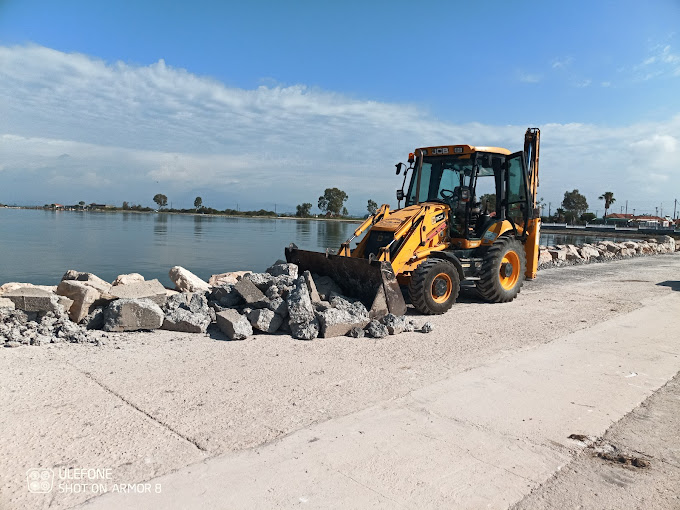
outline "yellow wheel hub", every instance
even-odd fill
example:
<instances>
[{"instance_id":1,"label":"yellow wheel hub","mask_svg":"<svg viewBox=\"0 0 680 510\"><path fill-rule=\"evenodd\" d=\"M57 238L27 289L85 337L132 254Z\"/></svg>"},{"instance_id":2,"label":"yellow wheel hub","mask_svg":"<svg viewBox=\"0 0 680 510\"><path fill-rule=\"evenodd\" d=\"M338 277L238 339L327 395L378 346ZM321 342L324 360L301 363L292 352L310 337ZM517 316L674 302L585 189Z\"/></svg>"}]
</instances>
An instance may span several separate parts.
<instances>
[{"instance_id":1,"label":"yellow wheel hub","mask_svg":"<svg viewBox=\"0 0 680 510\"><path fill-rule=\"evenodd\" d=\"M510 290L514 288L518 281L520 276L520 259L517 253L513 251L508 251L504 256L500 264L499 279L502 287L506 290Z\"/></svg>"},{"instance_id":2,"label":"yellow wheel hub","mask_svg":"<svg viewBox=\"0 0 680 510\"><path fill-rule=\"evenodd\" d=\"M450 297L453 290L453 285L451 277L445 273L440 273L432 280L431 292L433 300L437 303L445 303Z\"/></svg>"}]
</instances>

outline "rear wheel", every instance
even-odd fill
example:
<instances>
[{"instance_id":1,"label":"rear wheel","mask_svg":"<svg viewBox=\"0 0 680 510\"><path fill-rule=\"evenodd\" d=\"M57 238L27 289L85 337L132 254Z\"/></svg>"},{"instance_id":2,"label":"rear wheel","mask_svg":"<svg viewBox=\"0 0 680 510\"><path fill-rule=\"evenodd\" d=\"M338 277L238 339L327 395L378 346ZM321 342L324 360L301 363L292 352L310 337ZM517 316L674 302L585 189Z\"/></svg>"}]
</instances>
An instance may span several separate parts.
<instances>
[{"instance_id":1,"label":"rear wheel","mask_svg":"<svg viewBox=\"0 0 680 510\"><path fill-rule=\"evenodd\" d=\"M496 241L487 251L483 258L479 281L477 285L478 291L485 300L496 303L512 301L520 291L524 281L526 266L526 257L523 245L517 239L505 237Z\"/></svg>"},{"instance_id":2,"label":"rear wheel","mask_svg":"<svg viewBox=\"0 0 680 510\"><path fill-rule=\"evenodd\" d=\"M416 310L424 314L442 314L449 310L456 300L460 289L460 281L458 273L454 265L444 260L438 259L427 259L416 268L411 277L409 288L410 299Z\"/></svg>"}]
</instances>

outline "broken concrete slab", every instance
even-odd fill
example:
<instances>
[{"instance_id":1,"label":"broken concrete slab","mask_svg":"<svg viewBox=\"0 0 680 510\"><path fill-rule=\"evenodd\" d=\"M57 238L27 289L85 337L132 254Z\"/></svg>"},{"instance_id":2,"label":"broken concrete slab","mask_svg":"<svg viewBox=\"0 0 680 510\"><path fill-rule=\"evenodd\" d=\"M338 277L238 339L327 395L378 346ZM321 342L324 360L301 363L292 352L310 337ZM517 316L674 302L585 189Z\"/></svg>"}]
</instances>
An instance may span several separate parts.
<instances>
[{"instance_id":1,"label":"broken concrete slab","mask_svg":"<svg viewBox=\"0 0 680 510\"><path fill-rule=\"evenodd\" d=\"M246 304L250 305L254 308L263 308L268 305L269 301L259 288L250 280L245 278L234 284L234 289L242 298Z\"/></svg>"},{"instance_id":2,"label":"broken concrete slab","mask_svg":"<svg viewBox=\"0 0 680 510\"><path fill-rule=\"evenodd\" d=\"M188 333L206 333L207 329L211 322L210 314L199 314L190 312L189 310L179 308L166 313L160 329Z\"/></svg>"},{"instance_id":3,"label":"broken concrete slab","mask_svg":"<svg viewBox=\"0 0 680 510\"><path fill-rule=\"evenodd\" d=\"M252 273L252 271L235 271L233 272L228 272L219 274L215 274L211 276L208 282L213 287L225 285L234 285L243 277L247 275Z\"/></svg>"},{"instance_id":4,"label":"broken concrete slab","mask_svg":"<svg viewBox=\"0 0 680 510\"><path fill-rule=\"evenodd\" d=\"M222 284L222 285L213 287L208 297L209 301L218 303L222 307L228 308L238 306L244 303L243 299L239 293L234 289L234 285L230 284Z\"/></svg>"},{"instance_id":5,"label":"broken concrete slab","mask_svg":"<svg viewBox=\"0 0 680 510\"><path fill-rule=\"evenodd\" d=\"M364 328L369 322L368 317L353 315L347 310L331 308L321 312L317 312L317 317L320 327L320 336L323 338L328 338L348 335L346 334L354 328Z\"/></svg>"},{"instance_id":6,"label":"broken concrete slab","mask_svg":"<svg viewBox=\"0 0 680 510\"><path fill-rule=\"evenodd\" d=\"M320 303L321 299L312 275L309 271L304 271L302 276L305 280L312 303Z\"/></svg>"},{"instance_id":7,"label":"broken concrete slab","mask_svg":"<svg viewBox=\"0 0 680 510\"><path fill-rule=\"evenodd\" d=\"M273 265L266 270L266 274L267 273L275 277L284 275L294 278L298 278L298 267L296 264L288 263L279 263Z\"/></svg>"},{"instance_id":8,"label":"broken concrete slab","mask_svg":"<svg viewBox=\"0 0 680 510\"><path fill-rule=\"evenodd\" d=\"M326 276L321 276L314 274L312 276L321 299L326 300L330 299L331 292L334 292L338 294L342 294L342 290L330 277Z\"/></svg>"},{"instance_id":9,"label":"broken concrete slab","mask_svg":"<svg viewBox=\"0 0 680 510\"><path fill-rule=\"evenodd\" d=\"M255 309L248 314L248 318L253 328L266 333L273 333L277 331L282 324L284 319L273 311L269 309Z\"/></svg>"},{"instance_id":10,"label":"broken concrete slab","mask_svg":"<svg viewBox=\"0 0 680 510\"><path fill-rule=\"evenodd\" d=\"M62 276L62 281L71 281L73 280L82 282L95 289L104 295L110 291L111 284L100 278L96 275L92 273L80 272L73 270L69 270Z\"/></svg>"},{"instance_id":11,"label":"broken concrete slab","mask_svg":"<svg viewBox=\"0 0 680 510\"><path fill-rule=\"evenodd\" d=\"M252 335L253 333L253 328L247 318L237 312L236 310L230 309L216 313L216 323L220 330L231 340L242 340Z\"/></svg>"},{"instance_id":12,"label":"broken concrete slab","mask_svg":"<svg viewBox=\"0 0 680 510\"><path fill-rule=\"evenodd\" d=\"M103 298L100 292L85 281L71 280L62 280L57 289L57 294L71 299L73 303L68 311L70 319L74 322L78 323L86 317L97 306L107 304L110 299Z\"/></svg>"},{"instance_id":13,"label":"broken concrete slab","mask_svg":"<svg viewBox=\"0 0 680 510\"><path fill-rule=\"evenodd\" d=\"M592 258L596 258L600 256L600 251L597 249L589 245L583 245L579 250L580 253L583 258L583 259L588 260Z\"/></svg>"},{"instance_id":14,"label":"broken concrete slab","mask_svg":"<svg viewBox=\"0 0 680 510\"><path fill-rule=\"evenodd\" d=\"M320 328L318 320L314 318L314 320L307 322L300 323L292 322L288 322L291 332L291 336L296 339L303 340L312 340L318 337L319 332Z\"/></svg>"},{"instance_id":15,"label":"broken concrete slab","mask_svg":"<svg viewBox=\"0 0 680 510\"><path fill-rule=\"evenodd\" d=\"M288 311L291 322L300 323L308 322L315 319L315 310L312 304L310 295L304 278L300 277L296 281L295 285L288 295L287 299Z\"/></svg>"},{"instance_id":16,"label":"broken concrete slab","mask_svg":"<svg viewBox=\"0 0 680 510\"><path fill-rule=\"evenodd\" d=\"M122 285L127 285L131 284L145 281L145 277L138 273L132 273L128 274L118 275L112 284L113 286Z\"/></svg>"},{"instance_id":17,"label":"broken concrete slab","mask_svg":"<svg viewBox=\"0 0 680 510\"><path fill-rule=\"evenodd\" d=\"M36 285L28 283L12 282L8 282L0 286L0 296L8 292L21 288L36 288L52 293L56 292L56 286L50 286Z\"/></svg>"},{"instance_id":18,"label":"broken concrete slab","mask_svg":"<svg viewBox=\"0 0 680 510\"><path fill-rule=\"evenodd\" d=\"M164 314L161 308L156 303L149 299L131 299L123 298L112 302L104 311L104 315L105 323L103 329L106 331L115 332L159 329L163 325Z\"/></svg>"},{"instance_id":19,"label":"broken concrete slab","mask_svg":"<svg viewBox=\"0 0 680 510\"><path fill-rule=\"evenodd\" d=\"M253 283L260 291L265 292L267 288L271 286L276 284L277 278L267 273L250 273L242 278L240 281L249 281Z\"/></svg>"},{"instance_id":20,"label":"broken concrete slab","mask_svg":"<svg viewBox=\"0 0 680 510\"><path fill-rule=\"evenodd\" d=\"M17 309L29 312L53 312L57 314L62 314L71 307L73 301L67 297L59 296L47 291L34 287L23 287L3 294L3 297L12 301Z\"/></svg>"},{"instance_id":21,"label":"broken concrete slab","mask_svg":"<svg viewBox=\"0 0 680 510\"><path fill-rule=\"evenodd\" d=\"M285 300L281 298L273 298L269 303L268 308L273 311L280 316L285 319L288 315L288 308L287 304Z\"/></svg>"},{"instance_id":22,"label":"broken concrete slab","mask_svg":"<svg viewBox=\"0 0 680 510\"><path fill-rule=\"evenodd\" d=\"M163 307L165 315L161 329L181 332L194 333L205 333L212 320L211 310L208 306L208 301L203 293L198 292L196 293L180 293L170 296Z\"/></svg>"},{"instance_id":23,"label":"broken concrete slab","mask_svg":"<svg viewBox=\"0 0 680 510\"><path fill-rule=\"evenodd\" d=\"M161 283L156 279L140 282L125 285L120 285L111 287L110 293L113 297L121 299L149 299L161 307L167 300L166 290Z\"/></svg>"},{"instance_id":24,"label":"broken concrete slab","mask_svg":"<svg viewBox=\"0 0 680 510\"><path fill-rule=\"evenodd\" d=\"M188 270L180 266L173 266L169 272L169 278L175 285L177 291L184 292L206 292L210 290L210 285Z\"/></svg>"},{"instance_id":25,"label":"broken concrete slab","mask_svg":"<svg viewBox=\"0 0 680 510\"><path fill-rule=\"evenodd\" d=\"M567 259L567 252L566 250L558 249L549 249L548 251L551 256L552 256L554 262L555 261L566 261Z\"/></svg>"}]
</instances>

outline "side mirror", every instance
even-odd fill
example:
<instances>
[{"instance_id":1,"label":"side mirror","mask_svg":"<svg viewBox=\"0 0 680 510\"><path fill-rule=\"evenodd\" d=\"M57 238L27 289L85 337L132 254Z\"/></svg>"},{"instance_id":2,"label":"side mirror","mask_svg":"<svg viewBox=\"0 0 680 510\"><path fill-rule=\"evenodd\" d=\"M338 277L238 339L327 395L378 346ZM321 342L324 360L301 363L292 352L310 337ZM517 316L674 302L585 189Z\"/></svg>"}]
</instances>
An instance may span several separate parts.
<instances>
[{"instance_id":1,"label":"side mirror","mask_svg":"<svg viewBox=\"0 0 680 510\"><path fill-rule=\"evenodd\" d=\"M404 193L402 189L398 189L396 192L396 196L398 201L400 201L404 199Z\"/></svg>"},{"instance_id":2,"label":"side mirror","mask_svg":"<svg viewBox=\"0 0 680 510\"><path fill-rule=\"evenodd\" d=\"M401 171L402 165L404 165L404 164L400 162L395 165L396 167L396 175L399 175Z\"/></svg>"}]
</instances>

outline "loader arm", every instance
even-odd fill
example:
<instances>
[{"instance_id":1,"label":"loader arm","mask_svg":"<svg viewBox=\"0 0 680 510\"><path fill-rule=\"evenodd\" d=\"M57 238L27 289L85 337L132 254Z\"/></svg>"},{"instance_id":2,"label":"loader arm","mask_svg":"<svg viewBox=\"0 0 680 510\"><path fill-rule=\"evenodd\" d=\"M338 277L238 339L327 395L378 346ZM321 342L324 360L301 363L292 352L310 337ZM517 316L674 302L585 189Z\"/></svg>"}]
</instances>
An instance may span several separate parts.
<instances>
[{"instance_id":1,"label":"loader arm","mask_svg":"<svg viewBox=\"0 0 680 510\"><path fill-rule=\"evenodd\" d=\"M531 209L526 230L528 235L525 244L526 257L527 261L525 275L527 279L536 279L538 264L539 249L540 227L541 223L540 210L537 206L537 190L539 183L539 175L538 177L539 164L540 130L537 128L528 128L525 134L524 153L526 153L528 174L528 189L530 196L530 203Z\"/></svg>"}]
</instances>

